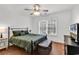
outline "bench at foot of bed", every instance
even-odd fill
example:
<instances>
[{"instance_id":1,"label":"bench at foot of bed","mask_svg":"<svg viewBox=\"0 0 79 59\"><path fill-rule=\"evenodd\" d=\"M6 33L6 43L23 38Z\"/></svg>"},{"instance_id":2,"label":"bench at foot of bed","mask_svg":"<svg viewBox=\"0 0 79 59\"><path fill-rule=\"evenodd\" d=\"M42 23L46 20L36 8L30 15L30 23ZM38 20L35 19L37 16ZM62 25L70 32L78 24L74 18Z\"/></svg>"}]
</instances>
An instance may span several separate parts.
<instances>
[{"instance_id":1,"label":"bench at foot of bed","mask_svg":"<svg viewBox=\"0 0 79 59\"><path fill-rule=\"evenodd\" d=\"M39 54L44 55L48 55L50 52L52 48L52 41L48 40L46 40L38 44L38 49L37 47L38 53Z\"/></svg>"}]
</instances>

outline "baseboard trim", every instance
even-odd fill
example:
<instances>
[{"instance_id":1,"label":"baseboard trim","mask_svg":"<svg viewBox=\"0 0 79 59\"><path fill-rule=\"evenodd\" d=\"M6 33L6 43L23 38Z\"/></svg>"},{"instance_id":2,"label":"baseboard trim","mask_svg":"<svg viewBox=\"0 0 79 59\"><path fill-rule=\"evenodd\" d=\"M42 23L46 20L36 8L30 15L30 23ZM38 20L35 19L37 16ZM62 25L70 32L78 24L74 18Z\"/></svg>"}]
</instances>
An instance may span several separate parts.
<instances>
[{"instance_id":1,"label":"baseboard trim","mask_svg":"<svg viewBox=\"0 0 79 59\"><path fill-rule=\"evenodd\" d=\"M51 41L58 44L63 44L64 46L64 43L60 42Z\"/></svg>"},{"instance_id":2,"label":"baseboard trim","mask_svg":"<svg viewBox=\"0 0 79 59\"><path fill-rule=\"evenodd\" d=\"M0 51L6 50L6 48L2 48L1 50L0 48Z\"/></svg>"}]
</instances>

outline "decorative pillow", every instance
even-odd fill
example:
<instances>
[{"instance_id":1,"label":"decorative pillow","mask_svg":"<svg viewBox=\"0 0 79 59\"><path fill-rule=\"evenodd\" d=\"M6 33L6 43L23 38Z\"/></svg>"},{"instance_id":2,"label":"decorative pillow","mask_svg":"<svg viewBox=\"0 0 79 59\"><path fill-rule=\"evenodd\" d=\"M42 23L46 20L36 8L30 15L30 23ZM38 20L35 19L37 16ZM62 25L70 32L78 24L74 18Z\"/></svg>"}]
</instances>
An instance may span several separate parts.
<instances>
[{"instance_id":1,"label":"decorative pillow","mask_svg":"<svg viewBox=\"0 0 79 59\"><path fill-rule=\"evenodd\" d=\"M27 30L23 32L25 32L25 34L29 34L29 32Z\"/></svg>"},{"instance_id":2,"label":"decorative pillow","mask_svg":"<svg viewBox=\"0 0 79 59\"><path fill-rule=\"evenodd\" d=\"M20 31L13 31L13 35L16 36L20 36L25 35L30 33L27 31L22 31L24 30Z\"/></svg>"},{"instance_id":3,"label":"decorative pillow","mask_svg":"<svg viewBox=\"0 0 79 59\"><path fill-rule=\"evenodd\" d=\"M21 35L25 35L25 31L21 31L20 35L21 33Z\"/></svg>"},{"instance_id":4,"label":"decorative pillow","mask_svg":"<svg viewBox=\"0 0 79 59\"><path fill-rule=\"evenodd\" d=\"M13 35L16 36L20 36L21 35L21 31L13 31Z\"/></svg>"}]
</instances>

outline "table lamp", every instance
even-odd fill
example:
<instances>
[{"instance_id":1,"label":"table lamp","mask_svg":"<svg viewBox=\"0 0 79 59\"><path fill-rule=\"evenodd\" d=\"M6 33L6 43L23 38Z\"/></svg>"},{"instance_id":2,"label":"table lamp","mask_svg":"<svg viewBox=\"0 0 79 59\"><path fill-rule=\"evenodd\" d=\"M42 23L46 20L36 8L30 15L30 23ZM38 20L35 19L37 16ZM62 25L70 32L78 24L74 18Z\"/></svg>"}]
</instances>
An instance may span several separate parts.
<instances>
[{"instance_id":1,"label":"table lamp","mask_svg":"<svg viewBox=\"0 0 79 59\"><path fill-rule=\"evenodd\" d=\"M5 33L5 27L0 27L0 38L3 38L3 33Z\"/></svg>"}]
</instances>

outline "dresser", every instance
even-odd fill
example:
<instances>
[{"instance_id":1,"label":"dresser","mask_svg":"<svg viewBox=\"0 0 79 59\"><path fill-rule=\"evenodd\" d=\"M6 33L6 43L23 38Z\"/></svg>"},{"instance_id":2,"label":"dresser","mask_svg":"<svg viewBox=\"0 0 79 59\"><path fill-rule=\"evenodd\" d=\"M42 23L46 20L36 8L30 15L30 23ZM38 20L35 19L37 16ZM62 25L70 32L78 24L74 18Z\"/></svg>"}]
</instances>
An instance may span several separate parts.
<instances>
[{"instance_id":1,"label":"dresser","mask_svg":"<svg viewBox=\"0 0 79 59\"><path fill-rule=\"evenodd\" d=\"M6 38L0 38L0 49L8 48L8 39Z\"/></svg>"},{"instance_id":2,"label":"dresser","mask_svg":"<svg viewBox=\"0 0 79 59\"><path fill-rule=\"evenodd\" d=\"M64 44L65 42L64 47L65 51L64 49L65 52L65 55L79 55L79 44L78 44L73 40L72 40L70 35L64 35Z\"/></svg>"}]
</instances>

